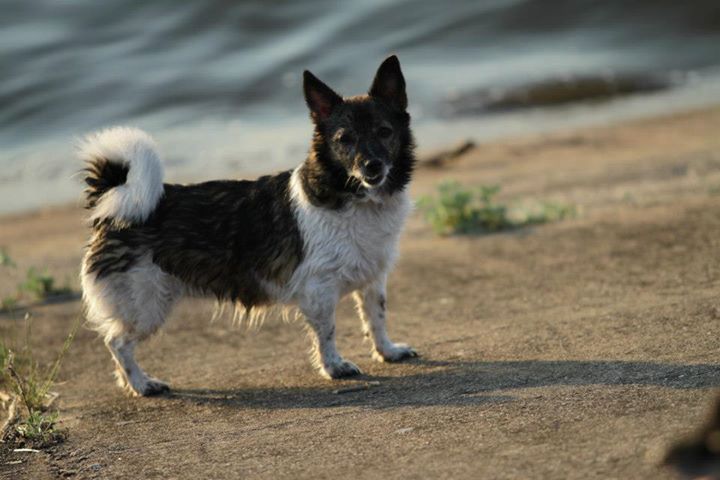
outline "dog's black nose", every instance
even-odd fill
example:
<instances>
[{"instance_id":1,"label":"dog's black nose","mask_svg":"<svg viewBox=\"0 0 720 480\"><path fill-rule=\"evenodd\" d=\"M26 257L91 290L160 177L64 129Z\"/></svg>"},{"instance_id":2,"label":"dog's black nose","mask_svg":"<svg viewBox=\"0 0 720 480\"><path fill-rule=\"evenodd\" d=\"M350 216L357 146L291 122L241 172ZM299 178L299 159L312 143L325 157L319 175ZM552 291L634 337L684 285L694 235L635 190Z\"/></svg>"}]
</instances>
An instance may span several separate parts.
<instances>
[{"instance_id":1,"label":"dog's black nose","mask_svg":"<svg viewBox=\"0 0 720 480\"><path fill-rule=\"evenodd\" d=\"M363 169L365 174L370 177L376 176L380 174L382 170L382 162L378 160L369 160L365 161Z\"/></svg>"}]
</instances>

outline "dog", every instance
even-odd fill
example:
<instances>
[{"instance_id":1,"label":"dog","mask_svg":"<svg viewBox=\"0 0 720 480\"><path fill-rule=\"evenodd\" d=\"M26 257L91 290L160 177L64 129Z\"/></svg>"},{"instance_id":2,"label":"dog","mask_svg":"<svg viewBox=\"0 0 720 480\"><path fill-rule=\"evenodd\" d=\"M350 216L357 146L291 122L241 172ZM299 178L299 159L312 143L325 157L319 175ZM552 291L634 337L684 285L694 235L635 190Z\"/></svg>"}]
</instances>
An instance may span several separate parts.
<instances>
[{"instance_id":1,"label":"dog","mask_svg":"<svg viewBox=\"0 0 720 480\"><path fill-rule=\"evenodd\" d=\"M720 396L715 401L714 409L711 416L695 435L689 438L678 442L670 448L663 461L664 465L673 468L681 478L703 480L720 480Z\"/></svg>"},{"instance_id":2,"label":"dog","mask_svg":"<svg viewBox=\"0 0 720 480\"><path fill-rule=\"evenodd\" d=\"M161 327L175 302L183 296L208 296L232 305L253 319L275 306L297 309L306 320L313 347L313 362L319 373L330 380L362 374L358 366L342 357L336 349L335 312L340 298L353 294L365 336L371 340L373 359L391 363L418 355L412 347L391 341L386 331L386 281L398 254L398 239L412 204L407 191L415 163L414 144L407 107L406 85L397 56L390 56L381 64L367 94L344 99L307 70L303 75L304 94L314 128L310 150L304 162L292 170L247 181L222 180L188 185L163 184L163 169L154 141L141 130L119 126L88 135L79 146L80 158L85 161L86 204L93 230L81 267L81 279L87 323L103 337L114 361L118 384L133 396L148 396L169 391L169 385L146 374L134 359L134 348Z\"/></svg>"}]
</instances>

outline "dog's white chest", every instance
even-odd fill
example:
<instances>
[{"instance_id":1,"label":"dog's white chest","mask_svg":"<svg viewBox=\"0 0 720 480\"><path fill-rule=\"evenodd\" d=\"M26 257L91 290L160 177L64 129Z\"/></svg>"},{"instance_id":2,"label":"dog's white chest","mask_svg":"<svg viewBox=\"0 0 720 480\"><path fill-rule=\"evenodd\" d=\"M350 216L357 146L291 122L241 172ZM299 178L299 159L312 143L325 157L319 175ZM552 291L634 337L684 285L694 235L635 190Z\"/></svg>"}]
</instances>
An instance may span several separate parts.
<instances>
[{"instance_id":1,"label":"dog's white chest","mask_svg":"<svg viewBox=\"0 0 720 480\"><path fill-rule=\"evenodd\" d=\"M395 259L397 252L397 242L406 217L410 209L410 202L406 192L400 192L380 203L370 202L354 204L339 211L318 208L307 204L301 205L296 211L304 245L304 258L297 272L305 281L312 277L324 283L334 283L339 288L341 295L356 289L378 278L389 270Z\"/></svg>"}]
</instances>

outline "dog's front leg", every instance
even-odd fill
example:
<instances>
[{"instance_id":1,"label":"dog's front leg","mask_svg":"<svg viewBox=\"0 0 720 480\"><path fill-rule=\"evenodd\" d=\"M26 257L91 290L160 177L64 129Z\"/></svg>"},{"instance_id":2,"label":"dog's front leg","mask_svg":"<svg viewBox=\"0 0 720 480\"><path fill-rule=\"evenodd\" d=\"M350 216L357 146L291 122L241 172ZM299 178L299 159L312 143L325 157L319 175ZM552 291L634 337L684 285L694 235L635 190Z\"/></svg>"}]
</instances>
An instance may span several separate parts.
<instances>
[{"instance_id":1,"label":"dog's front leg","mask_svg":"<svg viewBox=\"0 0 720 480\"><path fill-rule=\"evenodd\" d=\"M339 297L335 294L330 295L326 289L319 290L307 296L301 303L300 308L307 321L313 343L313 362L323 377L334 379L362 374L361 370L353 363L342 358L336 348L335 323L335 315L336 307Z\"/></svg>"},{"instance_id":2,"label":"dog's front leg","mask_svg":"<svg viewBox=\"0 0 720 480\"><path fill-rule=\"evenodd\" d=\"M364 335L372 340L372 355L375 360L386 362L395 362L406 358L418 356L416 351L406 344L392 342L388 336L386 326L386 282L384 278L354 292L354 296L359 314L362 321Z\"/></svg>"}]
</instances>

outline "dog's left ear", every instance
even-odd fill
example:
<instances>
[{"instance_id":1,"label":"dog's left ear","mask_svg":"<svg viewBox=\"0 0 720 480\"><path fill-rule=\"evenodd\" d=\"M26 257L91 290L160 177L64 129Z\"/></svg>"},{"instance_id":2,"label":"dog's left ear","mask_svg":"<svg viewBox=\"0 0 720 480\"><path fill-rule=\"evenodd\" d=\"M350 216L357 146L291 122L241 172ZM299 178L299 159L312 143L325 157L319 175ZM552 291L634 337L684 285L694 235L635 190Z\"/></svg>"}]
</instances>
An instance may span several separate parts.
<instances>
[{"instance_id":1,"label":"dog's left ear","mask_svg":"<svg viewBox=\"0 0 720 480\"><path fill-rule=\"evenodd\" d=\"M383 61L377 72L372 85L369 91L369 95L382 100L394 107L402 111L407 110L407 103L406 86L398 58L394 54Z\"/></svg>"}]
</instances>

